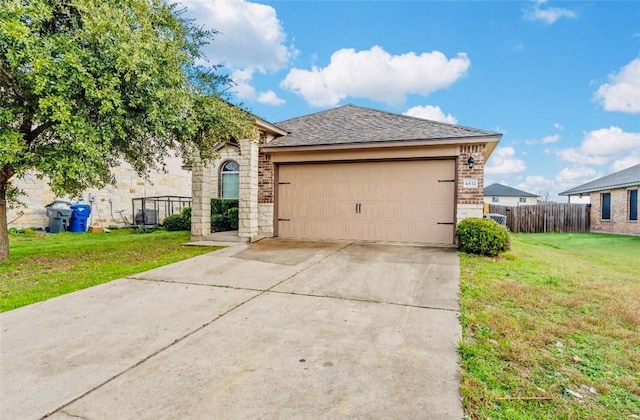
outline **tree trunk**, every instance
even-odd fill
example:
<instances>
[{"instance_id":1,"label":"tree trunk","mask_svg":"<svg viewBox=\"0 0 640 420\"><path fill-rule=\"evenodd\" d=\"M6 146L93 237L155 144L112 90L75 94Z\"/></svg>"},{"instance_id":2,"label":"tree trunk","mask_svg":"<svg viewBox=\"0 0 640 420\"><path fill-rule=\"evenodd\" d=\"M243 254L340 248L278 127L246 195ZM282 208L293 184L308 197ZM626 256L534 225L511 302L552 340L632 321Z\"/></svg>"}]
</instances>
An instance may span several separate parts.
<instances>
[{"instance_id":1,"label":"tree trunk","mask_svg":"<svg viewBox=\"0 0 640 420\"><path fill-rule=\"evenodd\" d=\"M0 261L8 260L9 256L9 241L8 237L7 214L7 206L6 195L8 186L8 182L4 182L0 181Z\"/></svg>"}]
</instances>

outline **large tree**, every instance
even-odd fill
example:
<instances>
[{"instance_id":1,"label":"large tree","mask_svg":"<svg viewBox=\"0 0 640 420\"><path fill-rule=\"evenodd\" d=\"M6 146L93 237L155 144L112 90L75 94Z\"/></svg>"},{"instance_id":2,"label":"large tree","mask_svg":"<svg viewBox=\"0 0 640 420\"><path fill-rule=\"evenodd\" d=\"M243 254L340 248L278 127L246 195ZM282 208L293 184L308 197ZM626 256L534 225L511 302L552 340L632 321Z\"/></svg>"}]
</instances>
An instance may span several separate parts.
<instances>
[{"instance_id":1,"label":"large tree","mask_svg":"<svg viewBox=\"0 0 640 420\"><path fill-rule=\"evenodd\" d=\"M114 181L110 168L124 159L142 175L161 164L170 151L181 153L184 159L211 158L212 143L250 135L252 119L249 114L225 101L222 92L229 80L218 74L216 67L202 68L201 47L212 38L213 32L204 30L182 17L180 10L162 0L1 0L0 5L0 260L8 258L7 194L12 192L11 179L31 171L46 179L56 195L75 195L90 186L100 187Z\"/></svg>"}]
</instances>

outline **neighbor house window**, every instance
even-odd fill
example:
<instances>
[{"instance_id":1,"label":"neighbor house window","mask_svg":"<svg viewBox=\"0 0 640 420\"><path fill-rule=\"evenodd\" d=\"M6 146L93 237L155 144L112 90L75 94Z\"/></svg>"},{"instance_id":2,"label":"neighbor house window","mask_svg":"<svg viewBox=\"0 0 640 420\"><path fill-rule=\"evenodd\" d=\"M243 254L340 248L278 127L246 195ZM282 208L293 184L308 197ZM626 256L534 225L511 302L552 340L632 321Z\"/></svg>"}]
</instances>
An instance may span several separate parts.
<instances>
[{"instance_id":1,"label":"neighbor house window","mask_svg":"<svg viewBox=\"0 0 640 420\"><path fill-rule=\"evenodd\" d=\"M606 220L610 220L611 216L611 193L602 193L601 196L601 219Z\"/></svg>"},{"instance_id":2,"label":"neighbor house window","mask_svg":"<svg viewBox=\"0 0 640 420\"><path fill-rule=\"evenodd\" d=\"M519 202L522 203L526 203L527 200L526 197L519 197Z\"/></svg>"},{"instance_id":3,"label":"neighbor house window","mask_svg":"<svg viewBox=\"0 0 640 420\"><path fill-rule=\"evenodd\" d=\"M220 197L227 199L238 199L239 195L239 166L237 162L233 161L228 161L223 164L221 171L221 186Z\"/></svg>"},{"instance_id":4,"label":"neighbor house window","mask_svg":"<svg viewBox=\"0 0 640 420\"><path fill-rule=\"evenodd\" d=\"M492 197L492 202L494 203L498 203L499 201L499 197Z\"/></svg>"},{"instance_id":5,"label":"neighbor house window","mask_svg":"<svg viewBox=\"0 0 640 420\"><path fill-rule=\"evenodd\" d=\"M628 190L628 208L629 220L636 221L638 220L638 190Z\"/></svg>"}]
</instances>

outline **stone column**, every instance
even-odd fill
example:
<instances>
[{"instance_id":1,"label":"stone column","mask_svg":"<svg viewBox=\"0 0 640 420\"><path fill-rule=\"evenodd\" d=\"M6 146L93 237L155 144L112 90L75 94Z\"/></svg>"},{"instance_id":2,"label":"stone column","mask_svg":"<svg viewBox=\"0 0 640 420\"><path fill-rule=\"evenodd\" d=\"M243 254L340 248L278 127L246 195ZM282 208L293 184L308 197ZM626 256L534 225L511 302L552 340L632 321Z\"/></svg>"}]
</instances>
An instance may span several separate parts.
<instances>
[{"instance_id":1,"label":"stone column","mask_svg":"<svg viewBox=\"0 0 640 420\"><path fill-rule=\"evenodd\" d=\"M244 139L240 141L241 154L239 164L240 168L239 181L239 237L253 241L258 235L258 158L259 146L256 142Z\"/></svg>"},{"instance_id":2,"label":"stone column","mask_svg":"<svg viewBox=\"0 0 640 420\"><path fill-rule=\"evenodd\" d=\"M202 240L211 235L211 205L210 201L212 196L212 186L213 180L211 167L199 163L193 165L192 174L192 198L191 231L191 239L195 241Z\"/></svg>"}]
</instances>

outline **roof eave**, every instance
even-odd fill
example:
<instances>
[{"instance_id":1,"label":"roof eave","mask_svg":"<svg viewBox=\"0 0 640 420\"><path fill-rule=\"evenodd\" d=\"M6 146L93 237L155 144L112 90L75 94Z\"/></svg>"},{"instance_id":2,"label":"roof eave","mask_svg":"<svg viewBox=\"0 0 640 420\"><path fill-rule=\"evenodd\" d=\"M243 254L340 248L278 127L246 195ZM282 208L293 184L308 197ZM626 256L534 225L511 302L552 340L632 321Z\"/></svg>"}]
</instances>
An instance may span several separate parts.
<instances>
[{"instance_id":1,"label":"roof eave","mask_svg":"<svg viewBox=\"0 0 640 420\"><path fill-rule=\"evenodd\" d=\"M255 124L257 127L270 132L277 135L283 136L289 133L285 130L273 124L261 119L257 118L255 122Z\"/></svg>"},{"instance_id":2,"label":"roof eave","mask_svg":"<svg viewBox=\"0 0 640 420\"><path fill-rule=\"evenodd\" d=\"M410 147L421 146L430 146L459 144L478 143L487 143L488 145L485 154L485 160L495 148L502 135L498 134L496 135L478 136L474 136L455 138L427 139L401 140L393 140L374 142L352 143L340 143L332 144L310 145L277 146L263 145L263 151L270 153L306 151L335 150L366 148Z\"/></svg>"},{"instance_id":3,"label":"roof eave","mask_svg":"<svg viewBox=\"0 0 640 420\"><path fill-rule=\"evenodd\" d=\"M614 189L630 187L636 186L640 186L640 180L636 181L630 182L627 183L615 184L594 188L581 189L573 191L573 189L569 190L559 193L560 196L568 196L585 194L594 192L603 191Z\"/></svg>"}]
</instances>

